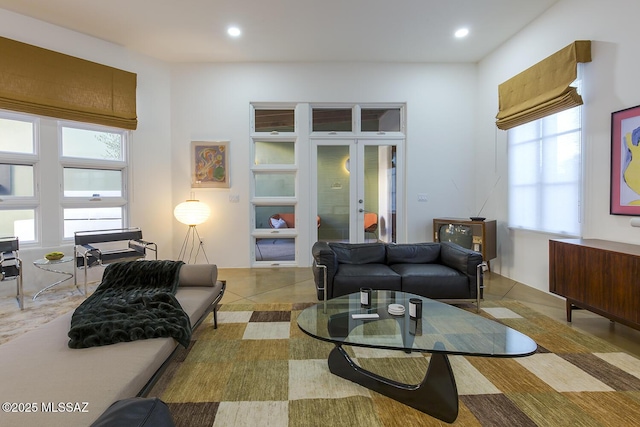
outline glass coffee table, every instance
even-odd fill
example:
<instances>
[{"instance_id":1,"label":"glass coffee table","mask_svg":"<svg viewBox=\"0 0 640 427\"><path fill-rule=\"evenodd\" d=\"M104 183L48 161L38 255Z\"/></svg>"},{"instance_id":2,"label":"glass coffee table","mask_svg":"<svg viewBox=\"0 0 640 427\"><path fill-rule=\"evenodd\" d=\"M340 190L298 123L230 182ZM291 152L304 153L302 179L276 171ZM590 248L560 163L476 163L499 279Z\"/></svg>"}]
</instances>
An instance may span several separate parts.
<instances>
[{"instance_id":1,"label":"glass coffee table","mask_svg":"<svg viewBox=\"0 0 640 427\"><path fill-rule=\"evenodd\" d=\"M314 338L330 342L335 345L328 358L329 369L332 373L401 402L446 422L454 422L458 414L458 392L448 355L495 357L520 357L534 354L538 346L532 339L517 331L497 322L447 304L411 294L395 291L379 291L373 290L371 308L362 308L360 293L338 297L305 309L300 314L296 322L302 331ZM366 370L357 365L344 350L343 345L357 346L409 352L424 352L431 353L430 363L423 381L416 385L401 383ZM409 298L419 298L422 302L422 315L418 320L409 317ZM406 308L403 315L390 315L387 308L391 304L400 304ZM377 314L378 318L356 318L363 314Z\"/></svg>"}]
</instances>

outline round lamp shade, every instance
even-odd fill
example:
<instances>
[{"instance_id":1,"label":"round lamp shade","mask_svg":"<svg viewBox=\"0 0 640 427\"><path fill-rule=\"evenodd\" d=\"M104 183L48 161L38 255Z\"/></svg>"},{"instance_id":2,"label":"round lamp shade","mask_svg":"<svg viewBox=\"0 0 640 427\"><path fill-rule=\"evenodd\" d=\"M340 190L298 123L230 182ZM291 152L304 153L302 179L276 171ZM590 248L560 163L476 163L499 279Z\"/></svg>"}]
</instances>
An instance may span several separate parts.
<instances>
[{"instance_id":1,"label":"round lamp shade","mask_svg":"<svg viewBox=\"0 0 640 427\"><path fill-rule=\"evenodd\" d=\"M188 225L198 225L206 221L210 214L210 208L206 204L201 202L198 200L188 200L185 202L181 203L175 207L174 212L175 218L182 223Z\"/></svg>"}]
</instances>

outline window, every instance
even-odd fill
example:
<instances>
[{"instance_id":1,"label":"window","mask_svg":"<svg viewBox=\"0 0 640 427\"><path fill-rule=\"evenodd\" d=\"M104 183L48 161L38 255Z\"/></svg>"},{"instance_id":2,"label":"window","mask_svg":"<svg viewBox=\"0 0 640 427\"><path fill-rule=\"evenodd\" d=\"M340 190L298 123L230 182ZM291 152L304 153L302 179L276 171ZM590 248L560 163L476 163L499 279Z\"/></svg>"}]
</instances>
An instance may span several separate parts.
<instances>
[{"instance_id":1,"label":"window","mask_svg":"<svg viewBox=\"0 0 640 427\"><path fill-rule=\"evenodd\" d=\"M295 132L295 113L293 108L285 109L254 108L254 132L267 132L271 133L290 132Z\"/></svg>"},{"instance_id":2,"label":"window","mask_svg":"<svg viewBox=\"0 0 640 427\"><path fill-rule=\"evenodd\" d=\"M582 105L508 130L509 222L510 227L577 236L581 234L581 190L582 164L581 119Z\"/></svg>"},{"instance_id":3,"label":"window","mask_svg":"<svg viewBox=\"0 0 640 427\"><path fill-rule=\"evenodd\" d=\"M296 122L296 107L292 105L252 105L254 124L252 136L251 190L253 265L296 265L296 249L298 233L296 227L296 209L298 198L297 190L298 180Z\"/></svg>"},{"instance_id":4,"label":"window","mask_svg":"<svg viewBox=\"0 0 640 427\"><path fill-rule=\"evenodd\" d=\"M353 112L351 108L323 108L317 107L312 109L312 132L351 132L353 129L353 122L352 118Z\"/></svg>"},{"instance_id":5,"label":"window","mask_svg":"<svg viewBox=\"0 0 640 427\"><path fill-rule=\"evenodd\" d=\"M0 235L18 237L22 243L58 244L65 239L72 239L74 231L124 227L126 223L127 205L127 140L129 131L101 126L59 121L54 119L0 111Z\"/></svg>"},{"instance_id":6,"label":"window","mask_svg":"<svg viewBox=\"0 0 640 427\"><path fill-rule=\"evenodd\" d=\"M81 127L64 123L61 127L62 143L62 154L61 161L63 172L63 206L64 238L71 238L76 231L95 230L124 227L126 199L125 195L126 185L126 177L125 146L127 131L121 130L109 130L93 126L89 127Z\"/></svg>"},{"instance_id":7,"label":"window","mask_svg":"<svg viewBox=\"0 0 640 427\"><path fill-rule=\"evenodd\" d=\"M36 241L36 209L39 204L36 189L36 178L38 171L39 157L36 150L35 141L37 121L33 118L22 117L16 114L8 113L0 113L0 236L18 236L22 242Z\"/></svg>"},{"instance_id":8,"label":"window","mask_svg":"<svg viewBox=\"0 0 640 427\"><path fill-rule=\"evenodd\" d=\"M401 108L361 108L361 132L401 132Z\"/></svg>"}]
</instances>

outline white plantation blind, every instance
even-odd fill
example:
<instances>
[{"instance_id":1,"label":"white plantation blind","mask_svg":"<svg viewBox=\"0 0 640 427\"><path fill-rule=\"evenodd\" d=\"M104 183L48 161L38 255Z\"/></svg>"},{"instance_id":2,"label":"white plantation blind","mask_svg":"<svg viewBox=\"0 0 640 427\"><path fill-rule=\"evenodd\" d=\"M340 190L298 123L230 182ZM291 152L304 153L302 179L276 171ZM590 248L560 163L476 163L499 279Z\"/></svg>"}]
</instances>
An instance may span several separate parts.
<instances>
[{"instance_id":1,"label":"white plantation blind","mask_svg":"<svg viewBox=\"0 0 640 427\"><path fill-rule=\"evenodd\" d=\"M581 205L582 171L581 115L582 105L508 130L508 162L509 166L508 203L509 227L576 236L581 234Z\"/></svg>"}]
</instances>

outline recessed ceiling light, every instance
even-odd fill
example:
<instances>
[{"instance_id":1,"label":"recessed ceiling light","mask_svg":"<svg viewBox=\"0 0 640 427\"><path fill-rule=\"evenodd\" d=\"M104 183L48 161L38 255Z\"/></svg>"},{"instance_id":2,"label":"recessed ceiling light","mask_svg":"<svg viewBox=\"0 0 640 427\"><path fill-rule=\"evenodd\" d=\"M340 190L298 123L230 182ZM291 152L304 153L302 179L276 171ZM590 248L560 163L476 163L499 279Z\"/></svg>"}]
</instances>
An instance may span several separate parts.
<instances>
[{"instance_id":1,"label":"recessed ceiling light","mask_svg":"<svg viewBox=\"0 0 640 427\"><path fill-rule=\"evenodd\" d=\"M459 29L454 33L455 37L460 38L466 37L469 33L469 30L466 28L462 28L460 29Z\"/></svg>"},{"instance_id":2,"label":"recessed ceiling light","mask_svg":"<svg viewBox=\"0 0 640 427\"><path fill-rule=\"evenodd\" d=\"M230 26L227 31L229 35L233 37L237 37L241 35L241 31L238 27L234 26Z\"/></svg>"}]
</instances>

